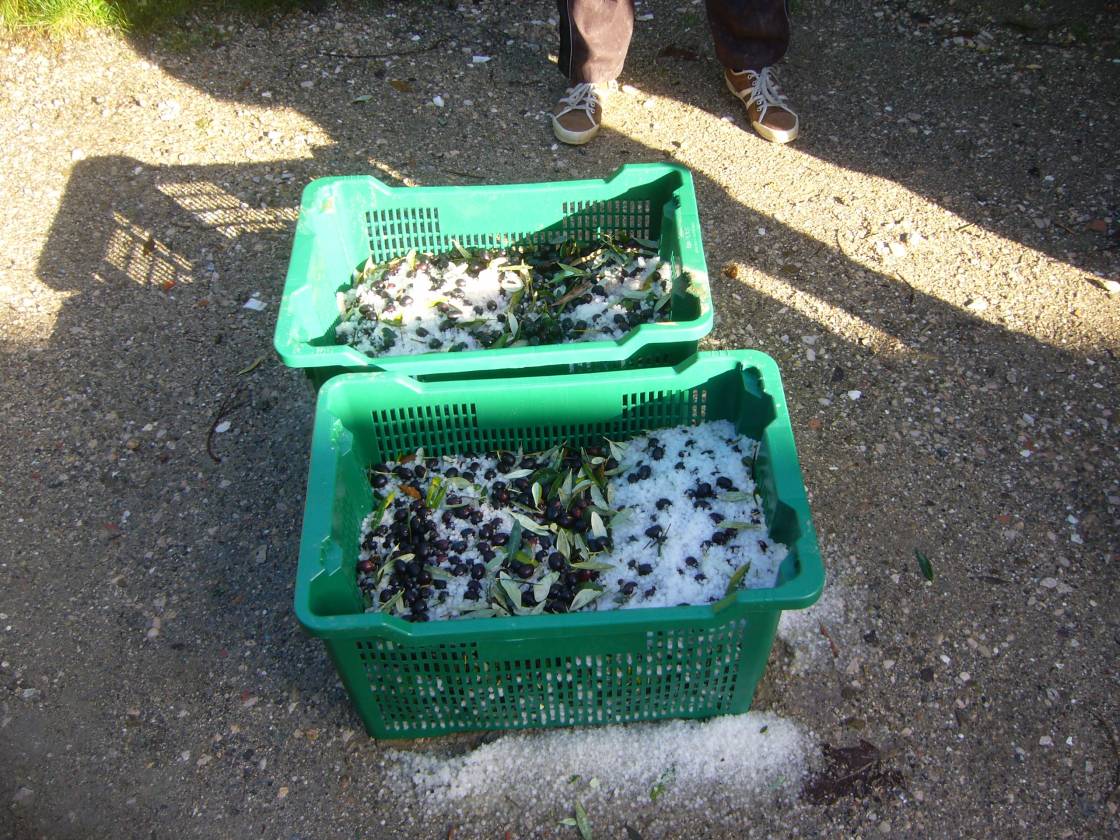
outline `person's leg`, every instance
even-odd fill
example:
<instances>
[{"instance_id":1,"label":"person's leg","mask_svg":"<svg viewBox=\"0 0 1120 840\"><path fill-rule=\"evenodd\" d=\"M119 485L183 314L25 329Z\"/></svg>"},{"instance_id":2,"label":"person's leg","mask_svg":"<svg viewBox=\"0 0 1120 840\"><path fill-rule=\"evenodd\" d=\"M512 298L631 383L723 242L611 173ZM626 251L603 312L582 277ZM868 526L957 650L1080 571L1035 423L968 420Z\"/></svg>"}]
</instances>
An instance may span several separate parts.
<instances>
[{"instance_id":1,"label":"person's leg","mask_svg":"<svg viewBox=\"0 0 1120 840\"><path fill-rule=\"evenodd\" d=\"M772 65L783 57L789 46L790 30L787 0L705 0L718 59L725 69L725 81L730 91L744 102L753 128L763 137L774 142L789 142L798 135L799 121L773 77Z\"/></svg>"},{"instance_id":2,"label":"person's leg","mask_svg":"<svg viewBox=\"0 0 1120 840\"><path fill-rule=\"evenodd\" d=\"M634 17L633 0L557 0L560 24L560 46L558 68L566 77L571 85L582 83L606 83L615 79L621 72L633 31Z\"/></svg>"},{"instance_id":3,"label":"person's leg","mask_svg":"<svg viewBox=\"0 0 1120 840\"><path fill-rule=\"evenodd\" d=\"M633 0L558 0L560 39L558 68L568 79L569 87L553 112L553 129L558 139L571 144L586 143L599 131L605 86L616 78L622 69L632 34L634 21Z\"/></svg>"},{"instance_id":4,"label":"person's leg","mask_svg":"<svg viewBox=\"0 0 1120 840\"><path fill-rule=\"evenodd\" d=\"M718 60L725 68L735 71L751 70L757 72L778 62L788 50L790 29L786 0L705 0Z\"/></svg>"}]
</instances>

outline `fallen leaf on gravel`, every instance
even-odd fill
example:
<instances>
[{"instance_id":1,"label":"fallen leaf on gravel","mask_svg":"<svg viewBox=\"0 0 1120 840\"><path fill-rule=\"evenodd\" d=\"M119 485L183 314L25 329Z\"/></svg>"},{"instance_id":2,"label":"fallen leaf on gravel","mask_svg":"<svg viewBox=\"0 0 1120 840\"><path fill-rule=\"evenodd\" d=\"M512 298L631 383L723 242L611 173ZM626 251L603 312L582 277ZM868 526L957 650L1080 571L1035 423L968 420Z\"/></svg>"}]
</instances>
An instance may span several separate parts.
<instances>
[{"instance_id":1,"label":"fallen leaf on gravel","mask_svg":"<svg viewBox=\"0 0 1120 840\"><path fill-rule=\"evenodd\" d=\"M266 357L264 354L256 358L252 363L237 372L237 375L243 375L252 371L265 361Z\"/></svg>"},{"instance_id":2,"label":"fallen leaf on gravel","mask_svg":"<svg viewBox=\"0 0 1120 840\"><path fill-rule=\"evenodd\" d=\"M931 562L926 555L916 548L914 552L921 571L924 577L931 582L934 580L934 570Z\"/></svg>"},{"instance_id":3,"label":"fallen leaf on gravel","mask_svg":"<svg viewBox=\"0 0 1120 840\"><path fill-rule=\"evenodd\" d=\"M395 79L390 79L389 83L396 91L404 93L409 93L413 91L413 89L409 83L403 80Z\"/></svg>"},{"instance_id":4,"label":"fallen leaf on gravel","mask_svg":"<svg viewBox=\"0 0 1120 840\"><path fill-rule=\"evenodd\" d=\"M888 790L899 786L903 781L899 772L883 768L883 762L888 757L875 745L862 739L856 747L834 747L828 743L823 746L826 767L811 779L805 790L808 797L814 802L831 802L849 795L861 796L877 790Z\"/></svg>"},{"instance_id":5,"label":"fallen leaf on gravel","mask_svg":"<svg viewBox=\"0 0 1120 840\"><path fill-rule=\"evenodd\" d=\"M372 97L370 94L362 94L351 99L351 104L361 104L370 101Z\"/></svg>"}]
</instances>

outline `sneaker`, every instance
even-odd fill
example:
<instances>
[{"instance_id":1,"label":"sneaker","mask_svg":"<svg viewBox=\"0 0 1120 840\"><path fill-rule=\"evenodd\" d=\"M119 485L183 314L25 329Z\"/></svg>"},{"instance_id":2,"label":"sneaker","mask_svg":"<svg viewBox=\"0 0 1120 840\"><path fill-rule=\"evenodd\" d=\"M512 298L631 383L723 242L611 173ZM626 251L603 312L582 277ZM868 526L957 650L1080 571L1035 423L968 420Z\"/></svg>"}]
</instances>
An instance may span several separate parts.
<instances>
[{"instance_id":1,"label":"sneaker","mask_svg":"<svg viewBox=\"0 0 1120 840\"><path fill-rule=\"evenodd\" d=\"M725 70L725 81L729 91L744 103L753 128L762 138L775 143L789 143L798 136L799 128L798 116L789 106L787 97L781 93L771 67L765 67L759 72L749 70L740 72Z\"/></svg>"},{"instance_id":2,"label":"sneaker","mask_svg":"<svg viewBox=\"0 0 1120 840\"><path fill-rule=\"evenodd\" d=\"M580 83L568 88L552 113L552 125L555 136L562 142L573 145L581 145L587 143L598 133L602 118L602 109L608 86L588 83Z\"/></svg>"}]
</instances>

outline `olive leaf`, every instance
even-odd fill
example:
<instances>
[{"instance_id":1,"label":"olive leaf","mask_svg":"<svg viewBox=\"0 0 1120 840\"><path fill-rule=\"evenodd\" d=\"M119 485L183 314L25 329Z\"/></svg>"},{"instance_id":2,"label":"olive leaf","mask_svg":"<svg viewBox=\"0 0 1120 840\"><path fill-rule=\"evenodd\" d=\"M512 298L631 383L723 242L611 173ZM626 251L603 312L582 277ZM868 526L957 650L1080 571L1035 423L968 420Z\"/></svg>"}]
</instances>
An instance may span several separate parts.
<instances>
[{"instance_id":1,"label":"olive leaf","mask_svg":"<svg viewBox=\"0 0 1120 840\"><path fill-rule=\"evenodd\" d=\"M583 561L571 564L573 569L581 570L600 571L610 571L616 568L614 565L595 561Z\"/></svg>"},{"instance_id":2,"label":"olive leaf","mask_svg":"<svg viewBox=\"0 0 1120 840\"><path fill-rule=\"evenodd\" d=\"M391 490L386 496L379 501L378 505L370 524L371 530L377 527L380 523L386 511L396 495L396 490Z\"/></svg>"},{"instance_id":3,"label":"olive leaf","mask_svg":"<svg viewBox=\"0 0 1120 840\"><path fill-rule=\"evenodd\" d=\"M651 801L656 802L664 793L675 777L675 765L662 772L651 788L649 793Z\"/></svg>"},{"instance_id":4,"label":"olive leaf","mask_svg":"<svg viewBox=\"0 0 1120 840\"><path fill-rule=\"evenodd\" d=\"M613 441L607 440L611 454L617 461L621 462L625 455L626 448L624 444L620 444Z\"/></svg>"},{"instance_id":5,"label":"olive leaf","mask_svg":"<svg viewBox=\"0 0 1120 840\"><path fill-rule=\"evenodd\" d=\"M736 570L729 579L725 593L725 596L733 594L739 587L744 578L751 568L751 563L748 562Z\"/></svg>"},{"instance_id":6,"label":"olive leaf","mask_svg":"<svg viewBox=\"0 0 1120 840\"><path fill-rule=\"evenodd\" d=\"M625 507L616 512L611 519L611 527L617 529L630 522L633 517L633 508Z\"/></svg>"},{"instance_id":7,"label":"olive leaf","mask_svg":"<svg viewBox=\"0 0 1120 840\"><path fill-rule=\"evenodd\" d=\"M519 521L515 521L511 529L506 546L506 554L507 558L514 558L520 553L520 549L523 533L522 525Z\"/></svg>"},{"instance_id":8,"label":"olive leaf","mask_svg":"<svg viewBox=\"0 0 1120 840\"><path fill-rule=\"evenodd\" d=\"M593 510L590 514L590 524L592 532L597 538L605 538L609 535L601 516Z\"/></svg>"},{"instance_id":9,"label":"olive leaf","mask_svg":"<svg viewBox=\"0 0 1120 840\"><path fill-rule=\"evenodd\" d=\"M572 488L572 497L577 496L585 490L594 485L593 481L585 478L577 482Z\"/></svg>"},{"instance_id":10,"label":"olive leaf","mask_svg":"<svg viewBox=\"0 0 1120 840\"><path fill-rule=\"evenodd\" d=\"M571 542L569 532L565 529L559 529L556 538L556 550L567 559L571 557Z\"/></svg>"},{"instance_id":11,"label":"olive leaf","mask_svg":"<svg viewBox=\"0 0 1120 840\"><path fill-rule=\"evenodd\" d=\"M499 615L498 611L487 605L479 605L481 606L461 609L459 616L461 618L476 618L493 617Z\"/></svg>"},{"instance_id":12,"label":"olive leaf","mask_svg":"<svg viewBox=\"0 0 1120 840\"><path fill-rule=\"evenodd\" d=\"M593 485L590 491L591 498L594 505L599 508L605 509L609 509L609 506L600 489L597 485Z\"/></svg>"},{"instance_id":13,"label":"olive leaf","mask_svg":"<svg viewBox=\"0 0 1120 840\"><path fill-rule=\"evenodd\" d=\"M502 555L497 555L485 563L485 568L488 574L492 574L499 569L504 561Z\"/></svg>"},{"instance_id":14,"label":"olive leaf","mask_svg":"<svg viewBox=\"0 0 1120 840\"><path fill-rule=\"evenodd\" d=\"M602 595L603 589L592 586L588 586L578 591L574 597L568 611L576 611L589 604L597 598Z\"/></svg>"},{"instance_id":15,"label":"olive leaf","mask_svg":"<svg viewBox=\"0 0 1120 840\"><path fill-rule=\"evenodd\" d=\"M577 532L572 532L572 539L574 547L577 554L588 555L591 553L582 535Z\"/></svg>"},{"instance_id":16,"label":"olive leaf","mask_svg":"<svg viewBox=\"0 0 1120 840\"><path fill-rule=\"evenodd\" d=\"M511 578L501 575L498 580L500 586L514 608L522 608L522 594L518 584Z\"/></svg>"},{"instance_id":17,"label":"olive leaf","mask_svg":"<svg viewBox=\"0 0 1120 840\"><path fill-rule=\"evenodd\" d=\"M720 501L737 502L747 501L753 498L753 494L740 491L731 491L716 495Z\"/></svg>"},{"instance_id":18,"label":"olive leaf","mask_svg":"<svg viewBox=\"0 0 1120 840\"><path fill-rule=\"evenodd\" d=\"M586 276L590 273L583 269L557 261L556 265L561 269L561 274L557 276L561 279L571 276L581 277ZM558 279L556 276L554 280Z\"/></svg>"},{"instance_id":19,"label":"olive leaf","mask_svg":"<svg viewBox=\"0 0 1120 840\"><path fill-rule=\"evenodd\" d=\"M539 481L535 481L531 488L531 493L534 503L538 507L540 507L542 502L543 492L541 485Z\"/></svg>"},{"instance_id":20,"label":"olive leaf","mask_svg":"<svg viewBox=\"0 0 1120 840\"><path fill-rule=\"evenodd\" d=\"M572 495L573 475L571 470L568 470L561 485L559 493L561 502L566 506L570 503Z\"/></svg>"},{"instance_id":21,"label":"olive leaf","mask_svg":"<svg viewBox=\"0 0 1120 840\"><path fill-rule=\"evenodd\" d=\"M586 811L583 805L577 800L575 803L575 814L576 824L582 840L592 840L593 837L589 819Z\"/></svg>"},{"instance_id":22,"label":"olive leaf","mask_svg":"<svg viewBox=\"0 0 1120 840\"><path fill-rule=\"evenodd\" d=\"M914 552L921 571L923 575L928 581L933 582L935 575L933 567L931 562L927 556L919 550L915 548Z\"/></svg>"},{"instance_id":23,"label":"olive leaf","mask_svg":"<svg viewBox=\"0 0 1120 840\"><path fill-rule=\"evenodd\" d=\"M510 511L509 515L522 525L522 527L536 534L540 535L549 533L549 529L536 522L530 517L524 514L514 511Z\"/></svg>"},{"instance_id":24,"label":"olive leaf","mask_svg":"<svg viewBox=\"0 0 1120 840\"><path fill-rule=\"evenodd\" d=\"M382 612L388 612L392 611L403 601L404 591L400 589L392 598L381 605L379 611Z\"/></svg>"},{"instance_id":25,"label":"olive leaf","mask_svg":"<svg viewBox=\"0 0 1120 840\"><path fill-rule=\"evenodd\" d=\"M729 520L724 520L719 523L719 528L740 530L756 528L760 528L760 525L748 522Z\"/></svg>"},{"instance_id":26,"label":"olive leaf","mask_svg":"<svg viewBox=\"0 0 1120 840\"><path fill-rule=\"evenodd\" d=\"M433 477L426 493L425 504L429 510L437 510L447 493L449 488L440 476Z\"/></svg>"},{"instance_id":27,"label":"olive leaf","mask_svg":"<svg viewBox=\"0 0 1120 840\"><path fill-rule=\"evenodd\" d=\"M533 586L533 592L534 598L539 604L543 604L547 598L551 586L559 579L559 573L555 572L551 572Z\"/></svg>"}]
</instances>

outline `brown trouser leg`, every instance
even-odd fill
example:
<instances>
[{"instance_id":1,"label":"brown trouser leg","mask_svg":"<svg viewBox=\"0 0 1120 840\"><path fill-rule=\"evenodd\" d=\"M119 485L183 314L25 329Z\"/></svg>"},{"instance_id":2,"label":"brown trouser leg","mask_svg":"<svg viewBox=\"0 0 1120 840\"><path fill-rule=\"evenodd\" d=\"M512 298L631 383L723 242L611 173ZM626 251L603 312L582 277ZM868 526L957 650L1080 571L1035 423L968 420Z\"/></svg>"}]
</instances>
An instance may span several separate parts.
<instances>
[{"instance_id":1,"label":"brown trouser leg","mask_svg":"<svg viewBox=\"0 0 1120 840\"><path fill-rule=\"evenodd\" d=\"M620 75L633 31L634 19L633 0L557 0L560 20L560 36L559 69L571 83L611 81ZM723 66L735 70L758 70L779 61L788 47L790 30L785 0L705 0L718 59Z\"/></svg>"},{"instance_id":2,"label":"brown trouser leg","mask_svg":"<svg viewBox=\"0 0 1120 840\"><path fill-rule=\"evenodd\" d=\"M558 67L571 84L587 82L600 83L614 80L621 72L633 31L634 15L633 0L558 0L560 23L560 47Z\"/></svg>"},{"instance_id":3,"label":"brown trouser leg","mask_svg":"<svg viewBox=\"0 0 1120 840\"><path fill-rule=\"evenodd\" d=\"M718 60L726 68L736 71L751 70L758 71L779 61L788 49L790 34L787 0L705 0Z\"/></svg>"}]
</instances>

